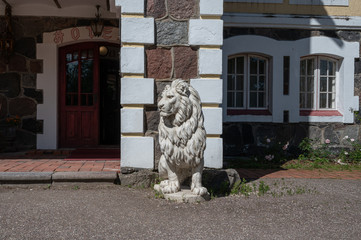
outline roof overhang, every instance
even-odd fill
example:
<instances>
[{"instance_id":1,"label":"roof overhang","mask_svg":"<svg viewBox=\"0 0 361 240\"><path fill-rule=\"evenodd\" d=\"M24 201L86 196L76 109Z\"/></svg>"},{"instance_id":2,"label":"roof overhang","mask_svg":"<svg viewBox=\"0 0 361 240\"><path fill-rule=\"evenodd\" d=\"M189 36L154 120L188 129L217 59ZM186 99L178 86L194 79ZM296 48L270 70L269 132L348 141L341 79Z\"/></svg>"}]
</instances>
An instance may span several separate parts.
<instances>
[{"instance_id":1,"label":"roof overhang","mask_svg":"<svg viewBox=\"0 0 361 240\"><path fill-rule=\"evenodd\" d=\"M91 18L95 17L96 9L95 5L100 5L100 12L102 18L117 18L119 15L119 10L115 6L115 0L30 0L8 0L2 1L0 0L0 16L3 16L5 12L5 7L7 2L12 8L12 15L17 16L47 16L66 17L70 17Z\"/></svg>"}]
</instances>

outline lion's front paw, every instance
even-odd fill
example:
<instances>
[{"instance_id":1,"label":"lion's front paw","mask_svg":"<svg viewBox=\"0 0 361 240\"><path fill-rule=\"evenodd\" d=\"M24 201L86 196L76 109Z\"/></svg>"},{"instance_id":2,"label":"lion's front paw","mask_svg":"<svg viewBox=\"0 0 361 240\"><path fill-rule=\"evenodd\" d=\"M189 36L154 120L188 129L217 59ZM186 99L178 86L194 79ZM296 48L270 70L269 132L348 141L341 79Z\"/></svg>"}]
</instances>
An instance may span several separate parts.
<instances>
[{"instance_id":1,"label":"lion's front paw","mask_svg":"<svg viewBox=\"0 0 361 240\"><path fill-rule=\"evenodd\" d=\"M200 195L200 196L204 195L208 193L207 189L204 187L194 187L192 190L193 194Z\"/></svg>"},{"instance_id":2,"label":"lion's front paw","mask_svg":"<svg viewBox=\"0 0 361 240\"><path fill-rule=\"evenodd\" d=\"M175 193L179 191L180 189L180 185L178 181L173 181L165 180L160 183L160 185L161 191L165 194L171 193Z\"/></svg>"}]
</instances>

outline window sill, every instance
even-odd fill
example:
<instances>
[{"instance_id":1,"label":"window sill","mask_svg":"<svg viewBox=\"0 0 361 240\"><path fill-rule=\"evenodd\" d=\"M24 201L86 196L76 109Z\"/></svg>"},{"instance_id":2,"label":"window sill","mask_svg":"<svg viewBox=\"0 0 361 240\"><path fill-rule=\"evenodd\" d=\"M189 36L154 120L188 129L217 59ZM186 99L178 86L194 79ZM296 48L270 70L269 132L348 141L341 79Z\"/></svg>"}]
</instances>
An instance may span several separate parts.
<instances>
[{"instance_id":1,"label":"window sill","mask_svg":"<svg viewBox=\"0 0 361 240\"><path fill-rule=\"evenodd\" d=\"M339 111L335 110L300 110L300 116L343 116Z\"/></svg>"},{"instance_id":2,"label":"window sill","mask_svg":"<svg viewBox=\"0 0 361 240\"><path fill-rule=\"evenodd\" d=\"M237 109L228 109L227 111L227 115L263 115L268 116L273 114L268 110L253 110Z\"/></svg>"}]
</instances>

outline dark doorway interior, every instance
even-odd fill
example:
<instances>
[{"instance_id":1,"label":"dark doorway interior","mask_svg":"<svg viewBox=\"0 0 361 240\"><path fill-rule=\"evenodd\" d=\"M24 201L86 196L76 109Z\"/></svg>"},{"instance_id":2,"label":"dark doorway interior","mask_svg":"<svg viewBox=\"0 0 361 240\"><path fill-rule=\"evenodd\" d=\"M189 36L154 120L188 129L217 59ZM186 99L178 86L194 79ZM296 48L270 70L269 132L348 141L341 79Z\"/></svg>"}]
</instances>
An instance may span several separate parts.
<instances>
[{"instance_id":1,"label":"dark doorway interior","mask_svg":"<svg viewBox=\"0 0 361 240\"><path fill-rule=\"evenodd\" d=\"M100 52L100 72L99 76L100 88L100 145L119 145L120 141L120 88L119 65L119 47L106 46L107 50L105 55L102 56Z\"/></svg>"}]
</instances>

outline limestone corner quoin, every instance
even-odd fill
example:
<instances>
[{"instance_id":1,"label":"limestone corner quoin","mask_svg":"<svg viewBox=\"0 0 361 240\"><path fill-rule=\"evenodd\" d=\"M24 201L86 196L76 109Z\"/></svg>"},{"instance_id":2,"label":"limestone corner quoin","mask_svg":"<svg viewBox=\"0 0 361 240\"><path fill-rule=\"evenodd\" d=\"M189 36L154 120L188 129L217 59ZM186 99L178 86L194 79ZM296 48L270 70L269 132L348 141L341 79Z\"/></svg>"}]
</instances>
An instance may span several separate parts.
<instances>
[{"instance_id":1,"label":"limestone corner quoin","mask_svg":"<svg viewBox=\"0 0 361 240\"><path fill-rule=\"evenodd\" d=\"M160 155L158 139L159 112L156 105L164 87L176 79L182 79L187 81L199 92L202 102L207 135L205 155L205 167L222 168L223 160L222 124L222 110L219 106L222 102L222 81L220 77L222 73L222 54L221 47L223 43L223 21L220 19L223 13L223 1L219 0L206 1L202 0L187 0L183 1L169 0L151 0L145 1L145 7L143 0L133 1L120 0L115 2L121 6L122 47L121 51L132 52L121 56L121 70L123 75L122 84L122 93L126 94L128 99L122 97L122 111L121 168L142 168L157 169ZM137 111L144 112L143 116L137 113L137 119L129 118L131 112ZM139 128L128 132L129 126L139 122ZM131 61L134 69L129 71L127 64ZM135 52L141 52L145 53L136 56ZM138 29L130 32L124 29ZM138 100L131 103L130 98ZM140 83L133 87L135 81ZM151 87L146 83L153 82ZM153 33L149 28L155 29Z\"/></svg>"}]
</instances>

